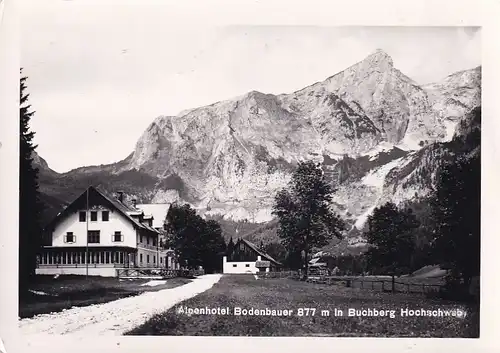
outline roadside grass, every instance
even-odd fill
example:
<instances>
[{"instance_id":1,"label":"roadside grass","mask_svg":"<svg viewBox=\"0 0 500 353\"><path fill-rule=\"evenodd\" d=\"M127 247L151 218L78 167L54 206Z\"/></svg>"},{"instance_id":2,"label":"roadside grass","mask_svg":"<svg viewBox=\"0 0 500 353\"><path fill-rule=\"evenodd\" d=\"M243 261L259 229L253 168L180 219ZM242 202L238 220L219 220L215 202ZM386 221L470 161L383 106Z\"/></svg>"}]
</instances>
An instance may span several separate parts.
<instances>
[{"instance_id":1,"label":"roadside grass","mask_svg":"<svg viewBox=\"0 0 500 353\"><path fill-rule=\"evenodd\" d=\"M126 335L178 335L201 336L313 336L376 337L478 337L478 322L476 313L473 309L458 303L431 300L422 295L396 294L332 285L315 284L289 279L264 279L256 280L252 275L226 275L208 291L185 301L165 312L156 315L142 325L126 333ZM444 317L401 316L401 308L433 310L461 309L467 312L466 318ZM293 316L233 316L233 307L264 309L293 309ZM395 317L349 317L347 313L349 308L362 309L395 310ZM230 315L188 315L177 311L181 308L230 308ZM298 308L316 308L315 316L296 316ZM331 316L321 316L322 310L329 310ZM344 316L335 316L335 309L343 311Z\"/></svg>"},{"instance_id":2,"label":"roadside grass","mask_svg":"<svg viewBox=\"0 0 500 353\"><path fill-rule=\"evenodd\" d=\"M127 297L138 295L145 292L173 288L191 282L191 280L184 278L174 278L166 280L166 283L155 286L140 286L150 281L150 279L120 279L113 277L102 277L92 276L87 279L83 276L69 275L64 275L57 278L47 275L37 275L30 287L30 290L40 293L26 292L20 294L19 303L19 318L28 318L37 315L63 311L72 307L80 307L104 303Z\"/></svg>"}]
</instances>

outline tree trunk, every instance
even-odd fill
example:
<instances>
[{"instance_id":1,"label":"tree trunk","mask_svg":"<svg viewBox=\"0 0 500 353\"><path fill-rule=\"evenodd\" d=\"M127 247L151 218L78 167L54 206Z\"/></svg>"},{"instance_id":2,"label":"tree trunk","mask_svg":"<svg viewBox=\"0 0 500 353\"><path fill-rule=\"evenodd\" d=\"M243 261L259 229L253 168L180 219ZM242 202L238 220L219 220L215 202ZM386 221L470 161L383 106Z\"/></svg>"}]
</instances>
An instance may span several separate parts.
<instances>
[{"instance_id":1,"label":"tree trunk","mask_svg":"<svg viewBox=\"0 0 500 353\"><path fill-rule=\"evenodd\" d=\"M308 250L305 250L305 262L304 271L305 269L304 274L304 280L307 280L308 276Z\"/></svg>"}]
</instances>

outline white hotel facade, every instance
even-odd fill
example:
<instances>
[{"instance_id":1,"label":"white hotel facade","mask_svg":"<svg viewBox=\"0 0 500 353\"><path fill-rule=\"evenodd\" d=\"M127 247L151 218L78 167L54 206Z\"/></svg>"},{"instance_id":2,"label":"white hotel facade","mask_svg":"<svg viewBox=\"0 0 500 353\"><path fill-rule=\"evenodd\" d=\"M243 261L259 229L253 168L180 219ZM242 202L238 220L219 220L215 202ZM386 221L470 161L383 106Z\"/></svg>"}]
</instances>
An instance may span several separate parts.
<instances>
[{"instance_id":1,"label":"white hotel facade","mask_svg":"<svg viewBox=\"0 0 500 353\"><path fill-rule=\"evenodd\" d=\"M142 205L128 205L124 202L122 193L114 200L92 186L56 216L46 228L46 244L38 258L36 274L68 274L83 275L87 274L102 276L116 276L117 269L124 268L163 268L176 269L180 266L176 263L174 251L164 249L160 243L160 233L170 204ZM154 210L158 219L151 214L145 214L144 209Z\"/></svg>"}]
</instances>

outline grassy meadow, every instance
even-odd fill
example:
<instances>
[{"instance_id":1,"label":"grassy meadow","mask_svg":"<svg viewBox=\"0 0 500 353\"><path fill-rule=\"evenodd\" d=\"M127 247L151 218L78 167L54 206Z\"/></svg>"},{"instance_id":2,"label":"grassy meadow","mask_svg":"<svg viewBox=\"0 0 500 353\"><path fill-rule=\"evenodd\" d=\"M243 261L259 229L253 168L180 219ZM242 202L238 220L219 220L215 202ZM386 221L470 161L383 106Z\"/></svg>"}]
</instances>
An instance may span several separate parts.
<instances>
[{"instance_id":1,"label":"grassy meadow","mask_svg":"<svg viewBox=\"0 0 500 353\"><path fill-rule=\"evenodd\" d=\"M385 293L380 291L333 285L316 284L289 279L257 279L252 275L224 275L219 282L207 291L176 306L166 312L158 314L139 327L127 333L129 335L183 335L206 336L313 336L376 337L478 337L478 315L475 309L458 303L428 299L424 295L397 293ZM282 309L293 310L293 315L279 317L270 316L203 315L180 313L179 308L229 308L231 313L235 307L265 309ZM466 312L465 318L449 317L400 316L403 308L431 310L454 310L458 308ZM360 309L395 310L395 316L361 317L348 317L348 308ZM306 315L304 310L302 316L297 315L299 308L315 308L315 314ZM343 310L344 316L335 315L335 311ZM325 310L329 311L329 316L325 316Z\"/></svg>"}]
</instances>

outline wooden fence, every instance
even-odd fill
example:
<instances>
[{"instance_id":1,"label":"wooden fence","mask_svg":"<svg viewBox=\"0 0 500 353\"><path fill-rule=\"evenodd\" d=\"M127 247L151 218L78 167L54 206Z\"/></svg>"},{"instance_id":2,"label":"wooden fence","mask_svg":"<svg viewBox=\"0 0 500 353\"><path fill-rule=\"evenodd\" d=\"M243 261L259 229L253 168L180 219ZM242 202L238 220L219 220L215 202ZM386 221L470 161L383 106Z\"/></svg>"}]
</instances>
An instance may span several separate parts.
<instances>
[{"instance_id":1,"label":"wooden fence","mask_svg":"<svg viewBox=\"0 0 500 353\"><path fill-rule=\"evenodd\" d=\"M375 290L384 292L424 294L431 292L438 292L445 284L418 283L417 281L412 281L411 277L405 277L403 282L401 278L395 278L394 281L390 278L378 278L345 276L332 276L314 277L312 276L307 279L308 282L325 284L328 285L341 285L353 288Z\"/></svg>"},{"instance_id":2,"label":"wooden fence","mask_svg":"<svg viewBox=\"0 0 500 353\"><path fill-rule=\"evenodd\" d=\"M270 278L299 278L299 273L296 271L278 271L274 272L258 272L257 275L260 278L265 278L263 279Z\"/></svg>"},{"instance_id":3,"label":"wooden fence","mask_svg":"<svg viewBox=\"0 0 500 353\"><path fill-rule=\"evenodd\" d=\"M410 277L399 278L395 278L394 281L389 277L385 278L377 277L342 276L308 276L307 282L329 285L339 285L347 287L385 292L402 293L423 294L431 292L438 292L444 285L444 283L424 283L416 281ZM285 278L300 279L300 274L296 271L283 271L279 272L272 272L258 273L259 278L265 279L269 278Z\"/></svg>"},{"instance_id":4,"label":"wooden fence","mask_svg":"<svg viewBox=\"0 0 500 353\"><path fill-rule=\"evenodd\" d=\"M204 270L185 270L181 269L177 270L168 269L150 268L124 268L122 269L117 269L116 271L117 277L122 278L158 278L165 279L179 277L194 277L199 276L204 274Z\"/></svg>"}]
</instances>

